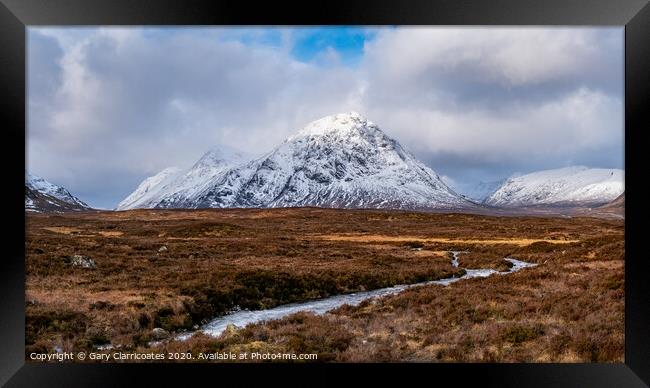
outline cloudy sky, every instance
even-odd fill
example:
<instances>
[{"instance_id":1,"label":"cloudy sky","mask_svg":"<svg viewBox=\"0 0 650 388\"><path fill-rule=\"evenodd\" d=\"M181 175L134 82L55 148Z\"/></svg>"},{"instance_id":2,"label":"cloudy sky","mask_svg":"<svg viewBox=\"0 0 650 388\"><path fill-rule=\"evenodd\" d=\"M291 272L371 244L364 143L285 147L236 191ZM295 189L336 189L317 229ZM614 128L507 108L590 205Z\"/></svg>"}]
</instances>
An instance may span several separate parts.
<instances>
[{"instance_id":1,"label":"cloudy sky","mask_svg":"<svg viewBox=\"0 0 650 388\"><path fill-rule=\"evenodd\" d=\"M137 187L141 180L169 166L190 167L210 146L222 144L256 153L264 153L312 120L334 113L356 111L373 121L461 191L480 181L493 181L518 173L575 165L623 169L623 28L476 28L385 27L379 28L28 28L28 97L27 170L65 187L92 206L110 209Z\"/></svg>"}]
</instances>

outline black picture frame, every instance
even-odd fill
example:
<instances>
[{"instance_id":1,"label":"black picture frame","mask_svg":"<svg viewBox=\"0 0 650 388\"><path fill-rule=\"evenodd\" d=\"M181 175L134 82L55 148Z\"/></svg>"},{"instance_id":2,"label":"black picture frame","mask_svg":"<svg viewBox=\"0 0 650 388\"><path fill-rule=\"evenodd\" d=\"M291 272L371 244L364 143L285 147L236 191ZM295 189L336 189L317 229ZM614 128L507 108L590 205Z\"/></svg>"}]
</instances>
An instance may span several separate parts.
<instances>
[{"instance_id":1,"label":"black picture frame","mask_svg":"<svg viewBox=\"0 0 650 388\"><path fill-rule=\"evenodd\" d=\"M513 387L534 386L629 387L650 385L650 286L648 264L643 249L646 198L641 187L647 151L642 138L650 120L650 7L647 0L561 0L544 1L524 0L423 0L397 1L330 0L326 2L263 2L252 4L240 1L104 0L0 0L0 74L2 139L5 170L4 205L4 254L1 260L0 363L0 383L9 386L153 386L157 382L167 385L186 384L198 377L214 384L224 383L224 378L236 378L240 386L271 382L275 378L289 383L297 375L310 380L296 380L310 385L337 384L350 378L409 381L410 377L425 378L432 383L439 381ZM59 25L169 25L177 25L472 25L554 25L625 26L625 157L626 195L625 328L625 364L387 364L265 365L109 364L37 364L24 362L25 284L24 244L25 233L24 192L26 107L25 50L26 26Z\"/></svg>"}]
</instances>

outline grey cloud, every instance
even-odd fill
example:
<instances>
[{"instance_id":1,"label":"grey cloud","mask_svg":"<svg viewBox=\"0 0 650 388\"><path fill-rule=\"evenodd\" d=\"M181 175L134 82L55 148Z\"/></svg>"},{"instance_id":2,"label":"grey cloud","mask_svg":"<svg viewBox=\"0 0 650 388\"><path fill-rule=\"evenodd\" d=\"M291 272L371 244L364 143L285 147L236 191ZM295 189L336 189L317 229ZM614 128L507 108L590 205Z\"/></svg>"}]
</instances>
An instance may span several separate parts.
<instances>
[{"instance_id":1,"label":"grey cloud","mask_svg":"<svg viewBox=\"0 0 650 388\"><path fill-rule=\"evenodd\" d=\"M367 44L367 66L372 77L370 97L400 104L405 102L411 105L434 105L448 110L463 110L481 108L494 109L512 102L534 104L553 98L584 86L609 94L621 95L623 68L622 33L621 29L549 28L491 28L473 29L412 27L382 32L374 42ZM401 93L392 93L397 88Z\"/></svg>"},{"instance_id":2,"label":"grey cloud","mask_svg":"<svg viewBox=\"0 0 650 388\"><path fill-rule=\"evenodd\" d=\"M406 28L401 30L381 32L377 40L367 45L368 87L365 100L370 115L436 170L460 183L500 179L517 171L524 172L573 164L607 167L623 167L623 116L622 90L623 80L622 29L498 29L488 28L480 30ZM528 71L528 66L536 67L535 71Z\"/></svg>"},{"instance_id":3,"label":"grey cloud","mask_svg":"<svg viewBox=\"0 0 650 388\"><path fill-rule=\"evenodd\" d=\"M622 167L622 31L609 29L542 29L522 37L517 29L498 30L496 35L482 30L444 29L432 30L405 28L380 30L375 41L368 43L359 66L345 67L331 50L316 57L316 63L301 63L290 56L291 33L283 29L283 47L241 43L231 39L220 39L228 30L166 30L162 33L119 28L77 30L29 28L29 70L28 167L36 173L65 186L94 206L112 207L137 186L141 179L171 165L188 166L210 147L220 143L258 153L264 152L310 121L335 112L356 110L366 115L440 173L462 184L476 180L494 180L517 171L559 167L567 163ZM525 39L538 45L539 58L533 57Z\"/></svg>"}]
</instances>

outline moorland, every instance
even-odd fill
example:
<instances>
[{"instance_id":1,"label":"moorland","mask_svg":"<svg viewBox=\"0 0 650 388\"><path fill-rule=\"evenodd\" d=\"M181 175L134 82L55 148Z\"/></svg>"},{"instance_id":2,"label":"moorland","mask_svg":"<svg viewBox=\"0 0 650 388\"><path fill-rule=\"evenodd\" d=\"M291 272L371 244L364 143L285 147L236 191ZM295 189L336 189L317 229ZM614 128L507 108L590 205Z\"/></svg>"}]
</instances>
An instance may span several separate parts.
<instances>
[{"instance_id":1,"label":"moorland","mask_svg":"<svg viewBox=\"0 0 650 388\"><path fill-rule=\"evenodd\" d=\"M107 346L133 352L147 352L153 347L169 352L261 351L291 353L317 353L319 361L556 362L624 361L624 221L586 217L498 216L375 210L345 210L310 208L277 209L146 210L81 212L57 214L28 214L26 221L26 354L37 352L97 350ZM396 295L369 300L355 306L342 306L323 315L301 312L281 319L234 328L215 338L201 333L183 341L174 339L175 334L196 330L213 318L241 309L255 310L342 294L463 275L463 268L491 268L499 271L508 270L507 256L538 265L510 275L462 280L446 286L430 285L412 288ZM462 251L459 268L452 266L450 251Z\"/></svg>"}]
</instances>

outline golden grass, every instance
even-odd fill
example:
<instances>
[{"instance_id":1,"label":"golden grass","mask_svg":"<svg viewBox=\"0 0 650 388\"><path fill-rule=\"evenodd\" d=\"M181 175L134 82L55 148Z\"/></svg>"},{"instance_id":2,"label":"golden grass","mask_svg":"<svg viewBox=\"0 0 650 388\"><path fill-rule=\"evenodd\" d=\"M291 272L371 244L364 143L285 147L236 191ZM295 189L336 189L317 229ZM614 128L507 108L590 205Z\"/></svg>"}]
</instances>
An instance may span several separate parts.
<instances>
[{"instance_id":1,"label":"golden grass","mask_svg":"<svg viewBox=\"0 0 650 388\"><path fill-rule=\"evenodd\" d=\"M442 257L447 258L449 255L448 251L436 251L423 250L419 251L413 251L412 255L419 257L429 257L433 256L438 257Z\"/></svg>"},{"instance_id":2,"label":"golden grass","mask_svg":"<svg viewBox=\"0 0 650 388\"><path fill-rule=\"evenodd\" d=\"M485 244L490 245L503 244L521 246L527 246L536 243L566 244L575 243L581 241L572 239L564 240L544 239L524 238L490 239L461 239L441 238L429 237L407 236L368 235L331 234L329 235L322 235L312 236L313 238L331 241L343 241L367 243L384 242L400 242L404 243L409 242L436 243L471 244Z\"/></svg>"},{"instance_id":3,"label":"golden grass","mask_svg":"<svg viewBox=\"0 0 650 388\"><path fill-rule=\"evenodd\" d=\"M97 233L105 237L118 237L123 235L125 233L118 231L98 231Z\"/></svg>"},{"instance_id":4,"label":"golden grass","mask_svg":"<svg viewBox=\"0 0 650 388\"><path fill-rule=\"evenodd\" d=\"M75 234L81 237L90 237L94 234L98 234L105 237L118 237L123 235L124 233L120 231L100 231L84 230L72 227L58 226L52 227L43 227L42 229L52 232L66 235Z\"/></svg>"},{"instance_id":5,"label":"golden grass","mask_svg":"<svg viewBox=\"0 0 650 388\"><path fill-rule=\"evenodd\" d=\"M69 227L58 226L56 227L43 227L42 229L56 233L65 234L79 233L83 232L83 231L77 228Z\"/></svg>"},{"instance_id":6,"label":"golden grass","mask_svg":"<svg viewBox=\"0 0 650 388\"><path fill-rule=\"evenodd\" d=\"M101 301L109 301L114 304L121 305L126 305L130 302L138 302L144 300L143 292L136 290L114 290L98 292L87 292L80 295L74 293L64 294L51 292L47 289L39 288L29 288L26 293L26 300L45 305L70 304L76 304L78 308L87 310L90 303Z\"/></svg>"}]
</instances>

